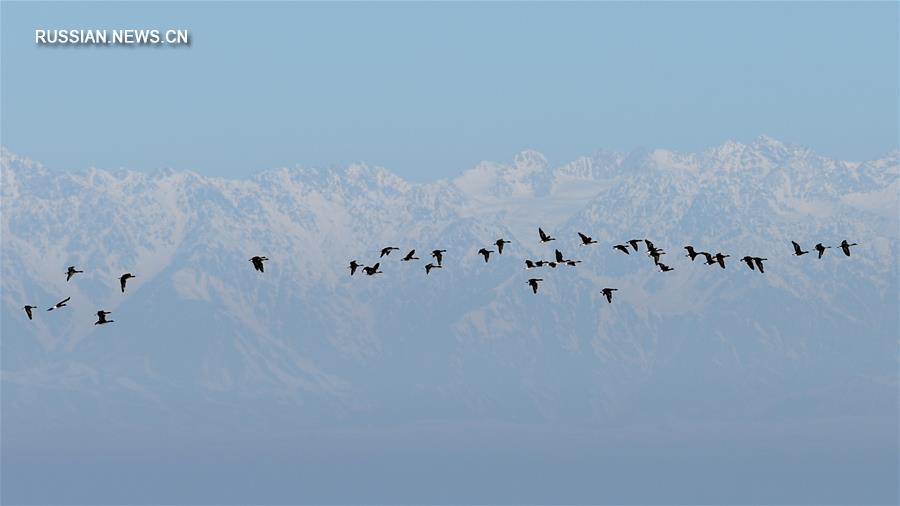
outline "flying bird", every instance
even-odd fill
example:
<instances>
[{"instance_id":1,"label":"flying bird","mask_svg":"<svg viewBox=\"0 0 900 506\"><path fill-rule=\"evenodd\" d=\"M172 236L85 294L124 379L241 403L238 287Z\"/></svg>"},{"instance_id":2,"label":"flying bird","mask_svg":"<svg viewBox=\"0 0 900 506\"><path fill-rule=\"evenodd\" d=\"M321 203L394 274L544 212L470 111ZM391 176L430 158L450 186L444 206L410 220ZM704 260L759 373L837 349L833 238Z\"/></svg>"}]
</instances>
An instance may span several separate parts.
<instances>
[{"instance_id":1,"label":"flying bird","mask_svg":"<svg viewBox=\"0 0 900 506\"><path fill-rule=\"evenodd\" d=\"M93 324L98 325L100 325L114 322L114 320L107 320L105 316L112 313L110 312L102 310L101 310L96 313L98 318L98 321Z\"/></svg>"},{"instance_id":2,"label":"flying bird","mask_svg":"<svg viewBox=\"0 0 900 506\"><path fill-rule=\"evenodd\" d=\"M510 243L510 241L506 241L502 237L495 242L495 244L498 248L498 254L502 254L503 249L504 245Z\"/></svg>"},{"instance_id":3,"label":"flying bird","mask_svg":"<svg viewBox=\"0 0 900 506\"><path fill-rule=\"evenodd\" d=\"M633 247L634 251L638 251L639 247L639 244L645 240L639 239L633 239L628 241L627 242Z\"/></svg>"},{"instance_id":4,"label":"flying bird","mask_svg":"<svg viewBox=\"0 0 900 506\"><path fill-rule=\"evenodd\" d=\"M266 256L255 256L248 260L251 261L256 271L264 272L264 267L263 262L269 260Z\"/></svg>"},{"instance_id":5,"label":"flying bird","mask_svg":"<svg viewBox=\"0 0 900 506\"><path fill-rule=\"evenodd\" d=\"M755 257L754 258L753 256L753 260L757 267L760 272L760 273L764 273L764 267L762 262L768 259L767 258Z\"/></svg>"},{"instance_id":6,"label":"flying bird","mask_svg":"<svg viewBox=\"0 0 900 506\"><path fill-rule=\"evenodd\" d=\"M383 272L378 270L380 265L380 261L379 263L376 263L372 266L363 267L364 272L368 275L371 276L376 274L383 273Z\"/></svg>"},{"instance_id":7,"label":"flying bird","mask_svg":"<svg viewBox=\"0 0 900 506\"><path fill-rule=\"evenodd\" d=\"M730 257L730 255L724 255L720 252L715 255L715 259L716 261L722 269L725 269L725 263L724 258Z\"/></svg>"},{"instance_id":8,"label":"flying bird","mask_svg":"<svg viewBox=\"0 0 900 506\"><path fill-rule=\"evenodd\" d=\"M390 246L382 249L379 258L383 257L390 254L392 250L399 250L399 248L397 247Z\"/></svg>"},{"instance_id":9,"label":"flying bird","mask_svg":"<svg viewBox=\"0 0 900 506\"><path fill-rule=\"evenodd\" d=\"M830 246L825 246L821 243L816 243L815 248L818 253L818 259L821 259L823 255L825 252L825 250L831 248Z\"/></svg>"},{"instance_id":10,"label":"flying bird","mask_svg":"<svg viewBox=\"0 0 900 506\"><path fill-rule=\"evenodd\" d=\"M350 273L351 276L353 276L358 268L362 267L362 264L359 264L356 260L352 260L349 265Z\"/></svg>"},{"instance_id":11,"label":"flying bird","mask_svg":"<svg viewBox=\"0 0 900 506\"><path fill-rule=\"evenodd\" d=\"M548 264L548 262L544 260L539 260L533 263L537 267L543 267L543 266Z\"/></svg>"},{"instance_id":12,"label":"flying bird","mask_svg":"<svg viewBox=\"0 0 900 506\"><path fill-rule=\"evenodd\" d=\"M442 268L442 266L440 265L436 265L432 263L425 264L425 268L426 274L430 274L430 270L438 268Z\"/></svg>"},{"instance_id":13,"label":"flying bird","mask_svg":"<svg viewBox=\"0 0 900 506\"><path fill-rule=\"evenodd\" d=\"M698 254L703 255L705 258L705 262L707 265L711 265L715 263L716 261L710 253L706 252L698 252Z\"/></svg>"},{"instance_id":14,"label":"flying bird","mask_svg":"<svg viewBox=\"0 0 900 506\"><path fill-rule=\"evenodd\" d=\"M548 235L540 228L539 229L540 242L545 243L551 241L556 239Z\"/></svg>"},{"instance_id":15,"label":"flying bird","mask_svg":"<svg viewBox=\"0 0 900 506\"><path fill-rule=\"evenodd\" d=\"M649 250L648 255L649 256L653 258L655 264L659 264L660 256L664 254L665 254L664 250L656 248L654 248Z\"/></svg>"},{"instance_id":16,"label":"flying bird","mask_svg":"<svg viewBox=\"0 0 900 506\"><path fill-rule=\"evenodd\" d=\"M626 254L630 254L629 250L628 250L627 246L626 246L622 244L618 244L612 247L617 250L621 251Z\"/></svg>"},{"instance_id":17,"label":"flying bird","mask_svg":"<svg viewBox=\"0 0 900 506\"><path fill-rule=\"evenodd\" d=\"M856 243L848 243L846 239L845 240L844 239L840 245L840 246L844 254L849 257L850 255L850 247L852 246L859 245Z\"/></svg>"},{"instance_id":18,"label":"flying bird","mask_svg":"<svg viewBox=\"0 0 900 506\"><path fill-rule=\"evenodd\" d=\"M484 248L482 248L476 253L483 255L485 263L487 263L489 259L490 253L494 252L492 251L494 250L488 250Z\"/></svg>"},{"instance_id":19,"label":"flying bird","mask_svg":"<svg viewBox=\"0 0 900 506\"><path fill-rule=\"evenodd\" d=\"M126 292L125 291L126 283L128 279L136 277L131 273L125 273L119 278L120 282L120 285L122 293Z\"/></svg>"},{"instance_id":20,"label":"flying bird","mask_svg":"<svg viewBox=\"0 0 900 506\"><path fill-rule=\"evenodd\" d=\"M579 263L582 263L582 261L578 260L566 260L565 263L570 266L575 266Z\"/></svg>"},{"instance_id":21,"label":"flying bird","mask_svg":"<svg viewBox=\"0 0 900 506\"><path fill-rule=\"evenodd\" d=\"M562 263L566 262L560 250L556 249L555 250L555 259L557 263Z\"/></svg>"},{"instance_id":22,"label":"flying bird","mask_svg":"<svg viewBox=\"0 0 900 506\"><path fill-rule=\"evenodd\" d=\"M701 254L703 254L703 252L699 252L694 250L693 246L689 245L688 246L684 246L684 249L687 250L687 257L691 257L690 258L693 262L697 256Z\"/></svg>"},{"instance_id":23,"label":"flying bird","mask_svg":"<svg viewBox=\"0 0 900 506\"><path fill-rule=\"evenodd\" d=\"M582 242L582 245L586 245L593 244L597 243L597 241L592 239L592 237L586 235L580 232L578 232L578 234Z\"/></svg>"},{"instance_id":24,"label":"flying bird","mask_svg":"<svg viewBox=\"0 0 900 506\"><path fill-rule=\"evenodd\" d=\"M414 256L415 254L415 249L413 249L408 252L406 256L401 259L401 261L405 261L418 260L419 258Z\"/></svg>"},{"instance_id":25,"label":"flying bird","mask_svg":"<svg viewBox=\"0 0 900 506\"><path fill-rule=\"evenodd\" d=\"M675 269L671 267L661 262L657 264L659 268L660 268L662 272L666 272L674 270Z\"/></svg>"},{"instance_id":26,"label":"flying bird","mask_svg":"<svg viewBox=\"0 0 900 506\"><path fill-rule=\"evenodd\" d=\"M442 257L446 250L440 249L436 249L431 252L431 256L435 258L436 261L438 266L442 266Z\"/></svg>"},{"instance_id":27,"label":"flying bird","mask_svg":"<svg viewBox=\"0 0 900 506\"><path fill-rule=\"evenodd\" d=\"M532 269L537 267L537 265L531 260L526 259L525 261L526 269Z\"/></svg>"},{"instance_id":28,"label":"flying bird","mask_svg":"<svg viewBox=\"0 0 900 506\"><path fill-rule=\"evenodd\" d=\"M84 272L81 270L76 270L75 266L69 266L67 270L67 283L75 274Z\"/></svg>"},{"instance_id":29,"label":"flying bird","mask_svg":"<svg viewBox=\"0 0 900 506\"><path fill-rule=\"evenodd\" d=\"M551 261L546 263L552 268L556 268L558 264L556 262Z\"/></svg>"},{"instance_id":30,"label":"flying bird","mask_svg":"<svg viewBox=\"0 0 900 506\"><path fill-rule=\"evenodd\" d=\"M791 241L793 246L795 256L801 256L807 253L809 252L807 251L803 251L798 243L794 241Z\"/></svg>"},{"instance_id":31,"label":"flying bird","mask_svg":"<svg viewBox=\"0 0 900 506\"><path fill-rule=\"evenodd\" d=\"M538 282L543 281L543 279L541 278L530 278L527 282L527 284L531 286L532 289L534 294L536 294L538 290Z\"/></svg>"},{"instance_id":32,"label":"flying bird","mask_svg":"<svg viewBox=\"0 0 900 506\"><path fill-rule=\"evenodd\" d=\"M648 250L655 250L656 248L652 242L650 240L646 239L644 241Z\"/></svg>"},{"instance_id":33,"label":"flying bird","mask_svg":"<svg viewBox=\"0 0 900 506\"><path fill-rule=\"evenodd\" d=\"M747 265L751 270L755 270L753 257L749 256L744 256L746 257L741 258L741 261L745 262Z\"/></svg>"},{"instance_id":34,"label":"flying bird","mask_svg":"<svg viewBox=\"0 0 900 506\"><path fill-rule=\"evenodd\" d=\"M616 288L603 288L601 291L602 295L604 295L609 303L611 304L613 295L611 292L619 290Z\"/></svg>"},{"instance_id":35,"label":"flying bird","mask_svg":"<svg viewBox=\"0 0 900 506\"><path fill-rule=\"evenodd\" d=\"M29 305L25 305L23 308L26 313L29 320L32 320L32 310L37 308L36 307L36 306Z\"/></svg>"},{"instance_id":36,"label":"flying bird","mask_svg":"<svg viewBox=\"0 0 900 506\"><path fill-rule=\"evenodd\" d=\"M68 301L72 298L68 297L66 298L47 309L47 311L51 311L55 309L61 308L66 306Z\"/></svg>"}]
</instances>

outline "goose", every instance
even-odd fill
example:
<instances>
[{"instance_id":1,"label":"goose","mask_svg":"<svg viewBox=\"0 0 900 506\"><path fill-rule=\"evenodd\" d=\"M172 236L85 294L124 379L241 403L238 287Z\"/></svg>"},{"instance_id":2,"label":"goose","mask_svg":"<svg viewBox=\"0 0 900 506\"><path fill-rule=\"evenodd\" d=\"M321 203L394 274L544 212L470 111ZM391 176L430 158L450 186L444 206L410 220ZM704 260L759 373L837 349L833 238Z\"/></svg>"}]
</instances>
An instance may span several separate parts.
<instances>
[{"instance_id":1,"label":"goose","mask_svg":"<svg viewBox=\"0 0 900 506\"><path fill-rule=\"evenodd\" d=\"M555 257L556 263L562 263L566 262L560 250L556 249L555 252Z\"/></svg>"},{"instance_id":2,"label":"goose","mask_svg":"<svg viewBox=\"0 0 900 506\"><path fill-rule=\"evenodd\" d=\"M689 246L684 246L684 249L687 250L687 257L691 257L690 258L693 262L697 256L701 254L701 252L696 252L692 245L687 245Z\"/></svg>"},{"instance_id":3,"label":"goose","mask_svg":"<svg viewBox=\"0 0 900 506\"><path fill-rule=\"evenodd\" d=\"M661 271L662 272L666 272L674 270L674 268L670 267L667 265L661 262L657 264Z\"/></svg>"},{"instance_id":4,"label":"goose","mask_svg":"<svg viewBox=\"0 0 900 506\"><path fill-rule=\"evenodd\" d=\"M431 256L436 260L438 266L442 266L442 260L443 252L444 254L447 250L440 249L436 249L431 252Z\"/></svg>"},{"instance_id":5,"label":"goose","mask_svg":"<svg viewBox=\"0 0 900 506\"><path fill-rule=\"evenodd\" d=\"M131 272L123 274L119 279L120 281L120 285L122 293L126 292L125 291L126 283L128 279L136 277Z\"/></svg>"},{"instance_id":6,"label":"goose","mask_svg":"<svg viewBox=\"0 0 900 506\"><path fill-rule=\"evenodd\" d=\"M619 290L616 288L603 288L601 291L602 295L606 297L607 301L611 304L613 295L611 292Z\"/></svg>"},{"instance_id":7,"label":"goose","mask_svg":"<svg viewBox=\"0 0 900 506\"><path fill-rule=\"evenodd\" d=\"M711 265L716 262L711 254L707 252L698 252L698 254L702 255L705 257L705 261L706 265Z\"/></svg>"},{"instance_id":8,"label":"goose","mask_svg":"<svg viewBox=\"0 0 900 506\"><path fill-rule=\"evenodd\" d=\"M659 264L660 256L664 254L665 254L664 250L656 248L652 248L654 249L649 250L648 255L649 256L653 258L655 264Z\"/></svg>"},{"instance_id":9,"label":"goose","mask_svg":"<svg viewBox=\"0 0 900 506\"><path fill-rule=\"evenodd\" d=\"M803 251L798 243L794 241L791 241L793 246L795 256L801 256L808 253L808 251Z\"/></svg>"},{"instance_id":10,"label":"goose","mask_svg":"<svg viewBox=\"0 0 900 506\"><path fill-rule=\"evenodd\" d=\"M96 313L98 318L98 321L93 324L98 325L100 325L114 322L114 320L107 320L105 316L112 313L110 312L102 310L101 310Z\"/></svg>"},{"instance_id":11,"label":"goose","mask_svg":"<svg viewBox=\"0 0 900 506\"><path fill-rule=\"evenodd\" d=\"M575 266L579 263L582 263L582 261L578 260L566 260L565 263L570 266Z\"/></svg>"},{"instance_id":12,"label":"goose","mask_svg":"<svg viewBox=\"0 0 900 506\"><path fill-rule=\"evenodd\" d=\"M556 239L548 235L540 228L539 229L540 242L544 243L547 242L555 240Z\"/></svg>"},{"instance_id":13,"label":"goose","mask_svg":"<svg viewBox=\"0 0 900 506\"><path fill-rule=\"evenodd\" d=\"M47 309L47 311L51 311L55 309L61 308L66 306L68 301L72 298L68 297L66 298Z\"/></svg>"},{"instance_id":14,"label":"goose","mask_svg":"<svg viewBox=\"0 0 900 506\"><path fill-rule=\"evenodd\" d=\"M856 243L848 243L846 239L845 238L840 245L841 249L845 255L849 257L850 255L850 247L852 246L859 245Z\"/></svg>"},{"instance_id":15,"label":"goose","mask_svg":"<svg viewBox=\"0 0 900 506\"><path fill-rule=\"evenodd\" d=\"M414 256L415 254L415 249L411 249L407 254L407 255L402 258L401 261L405 261L418 260L419 258Z\"/></svg>"},{"instance_id":16,"label":"goose","mask_svg":"<svg viewBox=\"0 0 900 506\"><path fill-rule=\"evenodd\" d=\"M541 278L530 278L527 282L527 284L531 286L532 289L534 294L536 294L538 290L538 282L543 281L543 279Z\"/></svg>"},{"instance_id":17,"label":"goose","mask_svg":"<svg viewBox=\"0 0 900 506\"><path fill-rule=\"evenodd\" d=\"M510 243L510 241L507 241L502 238L500 238L494 243L498 248L498 254L502 254L503 249L504 245Z\"/></svg>"},{"instance_id":18,"label":"goose","mask_svg":"<svg viewBox=\"0 0 900 506\"><path fill-rule=\"evenodd\" d=\"M384 272L378 270L381 262L377 262L373 266L369 267L363 267L364 272L368 275L371 276L377 274L383 273Z\"/></svg>"},{"instance_id":19,"label":"goose","mask_svg":"<svg viewBox=\"0 0 900 506\"><path fill-rule=\"evenodd\" d=\"M251 261L256 271L264 272L264 267L263 262L268 260L268 258L264 256L255 256L248 260Z\"/></svg>"},{"instance_id":20,"label":"goose","mask_svg":"<svg viewBox=\"0 0 900 506\"><path fill-rule=\"evenodd\" d=\"M614 246L612 248L620 251L626 254L630 254L629 250L628 250L627 246L626 246L622 244L618 244Z\"/></svg>"},{"instance_id":21,"label":"goose","mask_svg":"<svg viewBox=\"0 0 900 506\"><path fill-rule=\"evenodd\" d=\"M68 282L75 274L79 273L83 273L83 271L81 270L76 270L75 266L69 266L67 270L67 276L66 281Z\"/></svg>"},{"instance_id":22,"label":"goose","mask_svg":"<svg viewBox=\"0 0 900 506\"><path fill-rule=\"evenodd\" d=\"M349 265L350 273L351 276L353 276L358 268L362 267L362 264L359 264L356 260L352 260Z\"/></svg>"},{"instance_id":23,"label":"goose","mask_svg":"<svg viewBox=\"0 0 900 506\"><path fill-rule=\"evenodd\" d=\"M393 250L399 250L399 248L398 247L388 246L390 247L386 247L381 250L379 258L389 255Z\"/></svg>"},{"instance_id":24,"label":"goose","mask_svg":"<svg viewBox=\"0 0 900 506\"><path fill-rule=\"evenodd\" d=\"M492 251L494 250L488 250L484 248L482 248L476 253L483 255L485 263L487 263L489 259L490 253L494 252Z\"/></svg>"},{"instance_id":25,"label":"goose","mask_svg":"<svg viewBox=\"0 0 900 506\"><path fill-rule=\"evenodd\" d=\"M752 270L755 270L754 263L754 258L749 256L746 256L740 259L740 260L746 263L748 267Z\"/></svg>"},{"instance_id":26,"label":"goose","mask_svg":"<svg viewBox=\"0 0 900 506\"><path fill-rule=\"evenodd\" d=\"M33 316L32 311L34 309L36 309L36 306L29 305L25 305L23 308L29 320L32 320Z\"/></svg>"},{"instance_id":27,"label":"goose","mask_svg":"<svg viewBox=\"0 0 900 506\"><path fill-rule=\"evenodd\" d=\"M715 255L716 262L719 264L720 268L725 269L725 263L724 259L728 257L730 257L730 255L724 255L720 252Z\"/></svg>"},{"instance_id":28,"label":"goose","mask_svg":"<svg viewBox=\"0 0 900 506\"><path fill-rule=\"evenodd\" d=\"M753 257L754 262L760 272L760 273L764 273L764 267L762 262L766 260L767 260L767 258L755 257Z\"/></svg>"},{"instance_id":29,"label":"goose","mask_svg":"<svg viewBox=\"0 0 900 506\"><path fill-rule=\"evenodd\" d=\"M814 248L818 253L818 259L821 259L826 249L830 249L832 247L828 246L825 246L821 243L817 243Z\"/></svg>"},{"instance_id":30,"label":"goose","mask_svg":"<svg viewBox=\"0 0 900 506\"><path fill-rule=\"evenodd\" d=\"M537 265L531 260L526 259L525 261L526 269L532 269L537 267Z\"/></svg>"},{"instance_id":31,"label":"goose","mask_svg":"<svg viewBox=\"0 0 900 506\"><path fill-rule=\"evenodd\" d=\"M632 246L633 250L637 252L639 248L639 244L645 240L641 239L633 239L626 242Z\"/></svg>"},{"instance_id":32,"label":"goose","mask_svg":"<svg viewBox=\"0 0 900 506\"><path fill-rule=\"evenodd\" d=\"M580 232L578 232L578 234L582 242L581 244L584 245L596 244L597 242L598 241L592 239L592 237L586 235Z\"/></svg>"},{"instance_id":33,"label":"goose","mask_svg":"<svg viewBox=\"0 0 900 506\"><path fill-rule=\"evenodd\" d=\"M442 266L440 265L436 265L432 263L425 264L425 268L426 274L430 274L430 270L438 268L442 268Z\"/></svg>"}]
</instances>

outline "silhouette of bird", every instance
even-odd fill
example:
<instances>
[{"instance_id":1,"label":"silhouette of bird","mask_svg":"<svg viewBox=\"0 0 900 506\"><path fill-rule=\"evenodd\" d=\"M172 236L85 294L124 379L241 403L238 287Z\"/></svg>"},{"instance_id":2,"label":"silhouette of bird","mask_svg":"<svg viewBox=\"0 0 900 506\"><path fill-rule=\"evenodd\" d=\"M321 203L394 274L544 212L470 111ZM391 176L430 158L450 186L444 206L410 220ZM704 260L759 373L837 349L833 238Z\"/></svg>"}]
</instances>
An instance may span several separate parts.
<instances>
[{"instance_id":1,"label":"silhouette of bird","mask_svg":"<svg viewBox=\"0 0 900 506\"><path fill-rule=\"evenodd\" d=\"M537 267L543 267L543 266L548 264L548 262L544 260L539 260L533 263Z\"/></svg>"},{"instance_id":2,"label":"silhouette of bird","mask_svg":"<svg viewBox=\"0 0 900 506\"><path fill-rule=\"evenodd\" d=\"M543 281L543 279L541 278L530 278L527 282L527 284L531 286L532 289L534 294L536 294L538 290L538 282Z\"/></svg>"},{"instance_id":3,"label":"silhouette of bird","mask_svg":"<svg viewBox=\"0 0 900 506\"><path fill-rule=\"evenodd\" d=\"M551 268L556 268L558 264L555 262L552 261L547 263Z\"/></svg>"},{"instance_id":4,"label":"silhouette of bird","mask_svg":"<svg viewBox=\"0 0 900 506\"><path fill-rule=\"evenodd\" d=\"M645 240L639 239L633 239L628 241L627 242L633 247L634 251L638 251L639 247L639 244Z\"/></svg>"},{"instance_id":5,"label":"silhouette of bird","mask_svg":"<svg viewBox=\"0 0 900 506\"><path fill-rule=\"evenodd\" d=\"M685 256L690 257L690 258L693 262L694 261L696 257L702 253L703 252L698 252L692 247L694 246L687 245L689 246L684 246L684 248L689 253Z\"/></svg>"},{"instance_id":6,"label":"silhouette of bird","mask_svg":"<svg viewBox=\"0 0 900 506\"><path fill-rule=\"evenodd\" d=\"M560 250L556 249L555 250L555 259L557 263L562 263L566 262Z\"/></svg>"},{"instance_id":7,"label":"silhouette of bird","mask_svg":"<svg viewBox=\"0 0 900 506\"><path fill-rule=\"evenodd\" d=\"M814 248L818 253L818 259L821 259L826 249L830 249L832 247L828 246L825 246L821 243L817 243Z\"/></svg>"},{"instance_id":8,"label":"silhouette of bird","mask_svg":"<svg viewBox=\"0 0 900 506\"><path fill-rule=\"evenodd\" d=\"M120 285L122 293L126 292L125 291L126 283L128 279L137 277L130 273L125 273L119 278L120 282Z\"/></svg>"},{"instance_id":9,"label":"silhouette of bird","mask_svg":"<svg viewBox=\"0 0 900 506\"><path fill-rule=\"evenodd\" d=\"M69 266L67 270L67 283L75 274L84 272L81 270L76 270L75 266Z\"/></svg>"},{"instance_id":10,"label":"silhouette of bird","mask_svg":"<svg viewBox=\"0 0 900 506\"><path fill-rule=\"evenodd\" d=\"M616 288L604 288L600 291L606 298L609 304L610 302L611 304L613 295L611 292L619 290Z\"/></svg>"},{"instance_id":11,"label":"silhouette of bird","mask_svg":"<svg viewBox=\"0 0 900 506\"><path fill-rule=\"evenodd\" d=\"M268 258L264 256L255 256L248 260L251 261L256 271L264 272L264 267L263 262L268 260Z\"/></svg>"},{"instance_id":12,"label":"silhouette of bird","mask_svg":"<svg viewBox=\"0 0 900 506\"><path fill-rule=\"evenodd\" d=\"M551 241L556 239L548 235L540 228L539 229L540 242L545 243Z\"/></svg>"},{"instance_id":13,"label":"silhouette of bird","mask_svg":"<svg viewBox=\"0 0 900 506\"><path fill-rule=\"evenodd\" d=\"M791 241L793 246L795 256L801 256L807 253L809 252L807 251L803 251L798 243L794 241Z\"/></svg>"},{"instance_id":14,"label":"silhouette of bird","mask_svg":"<svg viewBox=\"0 0 900 506\"><path fill-rule=\"evenodd\" d=\"M656 249L654 245L650 240L646 239L644 241L646 246L648 250L652 250Z\"/></svg>"},{"instance_id":15,"label":"silhouette of bird","mask_svg":"<svg viewBox=\"0 0 900 506\"><path fill-rule=\"evenodd\" d=\"M494 252L492 251L494 250L488 250L484 248L479 249L477 253L483 255L485 263L487 263L489 259L490 253Z\"/></svg>"},{"instance_id":16,"label":"silhouette of bird","mask_svg":"<svg viewBox=\"0 0 900 506\"><path fill-rule=\"evenodd\" d=\"M629 250L628 250L627 246L626 246L622 244L618 244L612 247L617 250L621 251L626 254L630 254Z\"/></svg>"},{"instance_id":17,"label":"silhouette of bird","mask_svg":"<svg viewBox=\"0 0 900 506\"><path fill-rule=\"evenodd\" d=\"M429 263L425 265L425 270L427 275L428 274L430 273L430 270L437 268L442 268L442 266L440 265L436 265L432 263Z\"/></svg>"},{"instance_id":18,"label":"silhouette of bird","mask_svg":"<svg viewBox=\"0 0 900 506\"><path fill-rule=\"evenodd\" d=\"M840 245L841 249L845 255L849 257L850 255L850 247L852 246L859 245L856 243L848 243L846 239L845 238Z\"/></svg>"},{"instance_id":19,"label":"silhouette of bird","mask_svg":"<svg viewBox=\"0 0 900 506\"><path fill-rule=\"evenodd\" d=\"M498 248L498 254L502 254L504 244L508 244L511 241L507 241L502 238L499 238L495 243L495 244Z\"/></svg>"},{"instance_id":20,"label":"silhouette of bird","mask_svg":"<svg viewBox=\"0 0 900 506\"><path fill-rule=\"evenodd\" d=\"M401 259L401 261L405 261L418 260L419 258L414 256L415 254L415 249L413 249L408 252L406 256Z\"/></svg>"},{"instance_id":21,"label":"silhouette of bird","mask_svg":"<svg viewBox=\"0 0 900 506\"><path fill-rule=\"evenodd\" d=\"M23 308L26 313L29 320L32 320L32 310L37 308L36 307L36 306L29 305L25 305Z\"/></svg>"},{"instance_id":22,"label":"silhouette of bird","mask_svg":"<svg viewBox=\"0 0 900 506\"><path fill-rule=\"evenodd\" d=\"M755 270L753 257L749 256L744 256L746 257L741 258L741 261L745 262L747 265L751 270Z\"/></svg>"},{"instance_id":23,"label":"silhouette of bird","mask_svg":"<svg viewBox=\"0 0 900 506\"><path fill-rule=\"evenodd\" d=\"M657 264L659 268L660 268L662 272L666 272L674 270L675 269L671 267L661 262Z\"/></svg>"},{"instance_id":24,"label":"silhouette of bird","mask_svg":"<svg viewBox=\"0 0 900 506\"><path fill-rule=\"evenodd\" d=\"M371 276L376 274L383 273L383 272L378 270L380 265L380 261L379 263L375 263L374 265L369 267L370 266L363 267L364 272L368 275Z\"/></svg>"},{"instance_id":25,"label":"silhouette of bird","mask_svg":"<svg viewBox=\"0 0 900 506\"><path fill-rule=\"evenodd\" d=\"M578 234L582 242L582 245L585 245L594 244L598 242L590 237L580 232L578 232Z\"/></svg>"},{"instance_id":26,"label":"silhouette of bird","mask_svg":"<svg viewBox=\"0 0 900 506\"><path fill-rule=\"evenodd\" d=\"M578 260L566 260L565 263L570 266L575 266L579 263L582 263L582 261Z\"/></svg>"},{"instance_id":27,"label":"silhouette of bird","mask_svg":"<svg viewBox=\"0 0 900 506\"><path fill-rule=\"evenodd\" d=\"M698 252L698 254L703 255L705 258L705 262L707 265L711 265L716 262L711 254L707 252Z\"/></svg>"},{"instance_id":28,"label":"silhouette of bird","mask_svg":"<svg viewBox=\"0 0 900 506\"><path fill-rule=\"evenodd\" d=\"M441 249L437 249L432 251L431 256L435 258L438 266L442 266L442 257L446 250Z\"/></svg>"},{"instance_id":29,"label":"silhouette of bird","mask_svg":"<svg viewBox=\"0 0 900 506\"><path fill-rule=\"evenodd\" d=\"M399 248L397 247L390 246L382 249L379 258L383 257L390 254L392 250L399 250Z\"/></svg>"},{"instance_id":30,"label":"silhouette of bird","mask_svg":"<svg viewBox=\"0 0 900 506\"><path fill-rule=\"evenodd\" d=\"M525 261L526 269L532 269L538 266L531 260L526 259Z\"/></svg>"},{"instance_id":31,"label":"silhouette of bird","mask_svg":"<svg viewBox=\"0 0 900 506\"><path fill-rule=\"evenodd\" d=\"M351 276L353 276L358 268L362 267L362 264L359 264L356 260L352 260L349 265L350 273Z\"/></svg>"},{"instance_id":32,"label":"silhouette of bird","mask_svg":"<svg viewBox=\"0 0 900 506\"><path fill-rule=\"evenodd\" d=\"M72 298L68 297L66 298L47 309L47 311L51 311L55 309L61 308L66 306L68 301Z\"/></svg>"},{"instance_id":33,"label":"silhouette of bird","mask_svg":"<svg viewBox=\"0 0 900 506\"><path fill-rule=\"evenodd\" d=\"M754 262L760 272L760 273L764 273L764 267L762 262L766 260L767 260L767 258L755 257L753 257Z\"/></svg>"},{"instance_id":34,"label":"silhouette of bird","mask_svg":"<svg viewBox=\"0 0 900 506\"><path fill-rule=\"evenodd\" d=\"M730 255L724 255L720 252L715 255L716 262L719 264L720 268L725 269L725 263L724 259L728 257L730 257Z\"/></svg>"},{"instance_id":35,"label":"silhouette of bird","mask_svg":"<svg viewBox=\"0 0 900 506\"><path fill-rule=\"evenodd\" d=\"M98 318L98 321L93 324L98 325L100 325L114 322L114 320L107 320L105 316L112 313L110 312L102 310L101 310L96 313Z\"/></svg>"},{"instance_id":36,"label":"silhouette of bird","mask_svg":"<svg viewBox=\"0 0 900 506\"><path fill-rule=\"evenodd\" d=\"M654 261L655 264L659 264L660 256L663 254L665 254L664 250L657 248L653 247L655 248L649 250L648 252L648 256L652 257Z\"/></svg>"}]
</instances>

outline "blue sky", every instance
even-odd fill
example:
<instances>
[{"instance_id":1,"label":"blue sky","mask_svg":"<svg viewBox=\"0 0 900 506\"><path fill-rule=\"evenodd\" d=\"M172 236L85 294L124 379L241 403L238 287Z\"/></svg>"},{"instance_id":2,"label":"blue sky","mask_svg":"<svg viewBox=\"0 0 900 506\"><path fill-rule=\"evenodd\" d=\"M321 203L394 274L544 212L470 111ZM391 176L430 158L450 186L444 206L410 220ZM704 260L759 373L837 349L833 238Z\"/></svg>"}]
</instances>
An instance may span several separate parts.
<instances>
[{"instance_id":1,"label":"blue sky","mask_svg":"<svg viewBox=\"0 0 900 506\"><path fill-rule=\"evenodd\" d=\"M897 2L709 3L303 3L20 3L2 2L2 144L54 168L175 168L233 177L277 166L329 166L361 161L382 165L412 180L429 180L458 173L483 159L505 160L526 147L540 150L555 164L601 149L627 149L642 146L694 151L732 139L748 141L762 134L809 146L825 155L846 159L871 159L898 147L898 6ZM194 41L190 48L55 48L35 46L33 30L37 28L188 28Z\"/></svg>"}]
</instances>

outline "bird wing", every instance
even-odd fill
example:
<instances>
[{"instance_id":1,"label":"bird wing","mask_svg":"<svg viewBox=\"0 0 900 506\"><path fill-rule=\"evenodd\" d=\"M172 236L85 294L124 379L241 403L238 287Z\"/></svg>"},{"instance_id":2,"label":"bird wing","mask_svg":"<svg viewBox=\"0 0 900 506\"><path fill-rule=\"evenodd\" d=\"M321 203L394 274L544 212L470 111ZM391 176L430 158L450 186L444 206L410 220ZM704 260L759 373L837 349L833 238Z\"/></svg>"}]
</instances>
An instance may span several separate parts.
<instances>
[{"instance_id":1,"label":"bird wing","mask_svg":"<svg viewBox=\"0 0 900 506\"><path fill-rule=\"evenodd\" d=\"M123 275L120 279L120 282L121 290L124 294L127 279Z\"/></svg>"},{"instance_id":2,"label":"bird wing","mask_svg":"<svg viewBox=\"0 0 900 506\"><path fill-rule=\"evenodd\" d=\"M589 242L591 238L580 232L578 232L578 234L583 242L585 243Z\"/></svg>"},{"instance_id":3,"label":"bird wing","mask_svg":"<svg viewBox=\"0 0 900 506\"><path fill-rule=\"evenodd\" d=\"M60 304L64 304L68 302L71 298L72 297L67 297L58 303L58 305Z\"/></svg>"},{"instance_id":4,"label":"bird wing","mask_svg":"<svg viewBox=\"0 0 900 506\"><path fill-rule=\"evenodd\" d=\"M555 251L555 257L557 262L563 262L563 256L561 252L557 249Z\"/></svg>"}]
</instances>

